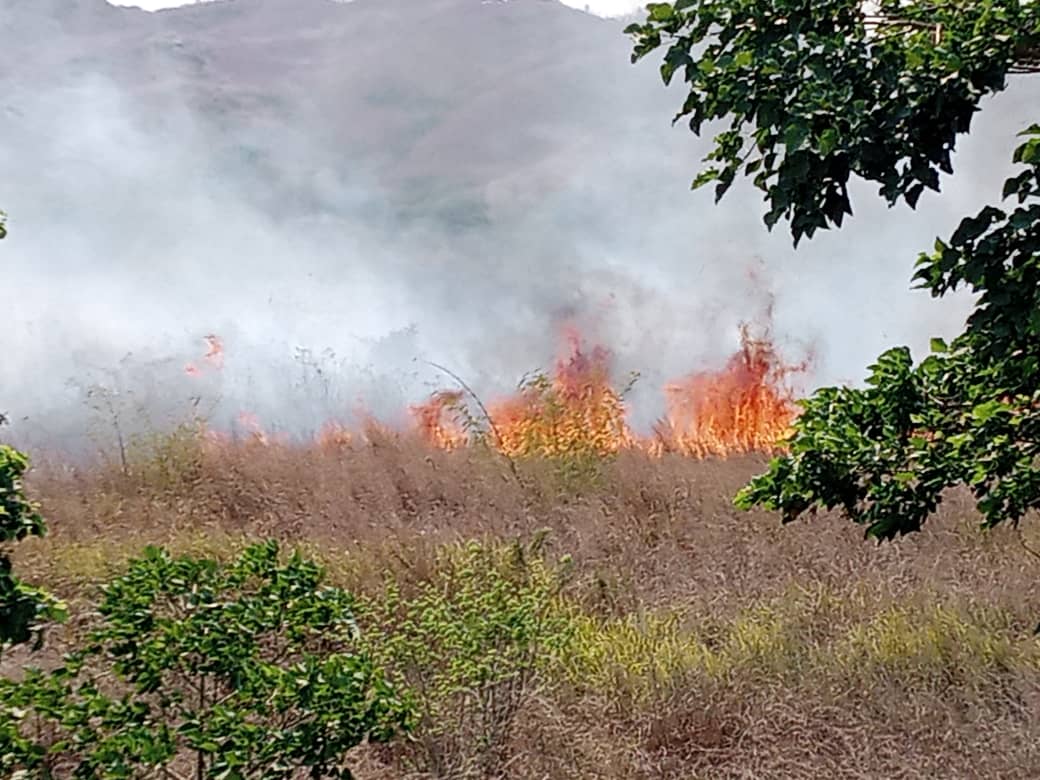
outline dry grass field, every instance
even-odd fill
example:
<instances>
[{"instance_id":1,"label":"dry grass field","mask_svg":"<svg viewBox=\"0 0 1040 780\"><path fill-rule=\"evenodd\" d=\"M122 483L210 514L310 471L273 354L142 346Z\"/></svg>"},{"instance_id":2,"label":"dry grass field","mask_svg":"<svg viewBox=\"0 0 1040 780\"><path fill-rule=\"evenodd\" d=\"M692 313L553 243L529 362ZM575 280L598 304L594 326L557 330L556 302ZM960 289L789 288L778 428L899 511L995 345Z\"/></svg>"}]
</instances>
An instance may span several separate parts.
<instances>
[{"instance_id":1,"label":"dry grass field","mask_svg":"<svg viewBox=\"0 0 1040 780\"><path fill-rule=\"evenodd\" d=\"M39 461L28 486L50 522L50 536L18 545L15 563L31 582L45 585L72 603L74 621L51 635L44 659L88 623L97 585L148 544L226 558L254 538L274 537L324 562L332 580L378 602L389 578L405 591L439 580L458 545L475 540L488 549L528 549L543 571L567 571L551 609L563 632L554 652L536 660L537 674L488 746L466 730L473 724L450 700L437 704L445 727L416 735L411 746L363 747L354 760L360 778L429 777L432 764L413 761L418 749L440 756L440 775L532 778L1036 778L1040 761L1040 644L1032 632L1040 615L1039 562L1023 545L1039 538L1033 526L982 533L968 503L955 494L923 533L878 547L849 522L828 515L782 527L776 517L733 510L730 497L764 462L753 456L705 461L625 452L592 470L568 475L548 460L521 462L516 476L502 459L478 448L439 452L405 436L377 437L365 444L334 449L240 444L209 449L187 436L162 439L149 451L135 454L128 471L100 465L80 469ZM494 751L494 771L467 753Z\"/></svg>"}]
</instances>

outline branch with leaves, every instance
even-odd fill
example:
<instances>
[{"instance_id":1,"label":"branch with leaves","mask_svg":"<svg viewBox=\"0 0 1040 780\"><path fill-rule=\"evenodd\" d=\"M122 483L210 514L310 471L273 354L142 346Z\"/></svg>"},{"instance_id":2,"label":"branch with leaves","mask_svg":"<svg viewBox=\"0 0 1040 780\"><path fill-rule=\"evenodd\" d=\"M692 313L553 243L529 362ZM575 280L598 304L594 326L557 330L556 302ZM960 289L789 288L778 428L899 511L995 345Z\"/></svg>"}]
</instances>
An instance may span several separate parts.
<instances>
[{"instance_id":1,"label":"branch with leaves","mask_svg":"<svg viewBox=\"0 0 1040 780\"><path fill-rule=\"evenodd\" d=\"M666 45L660 76L669 84L680 73L690 91L673 121L684 119L698 136L710 124L726 121L692 186L714 183L718 202L740 174L751 178L768 205L763 219L770 229L781 220L788 220L795 244L823 228L838 227L853 212L847 185L853 176L879 184L879 193L891 206L901 199L914 208L925 189L939 191L941 173L952 173L952 158L958 135L966 133L983 97L1005 90L1009 74L1035 70L1040 32L1040 4L1017 2L971 3L955 0L922 3L882 0L875 14L865 15L861 0L682 0L648 5L648 20L625 29L635 40L633 62Z\"/></svg>"},{"instance_id":2,"label":"branch with leaves","mask_svg":"<svg viewBox=\"0 0 1040 780\"><path fill-rule=\"evenodd\" d=\"M67 614L64 604L49 594L24 582L14 574L8 546L32 536L41 537L46 533L46 527L36 504L29 500L25 493L23 479L29 465L28 457L8 446L0 444L0 651L13 645L26 643L35 638L39 643L43 626L48 622L64 620Z\"/></svg>"},{"instance_id":3,"label":"branch with leaves","mask_svg":"<svg viewBox=\"0 0 1040 780\"><path fill-rule=\"evenodd\" d=\"M1040 61L1040 3L1010 0L970 3L965 0L880 0L867 14L862 0L682 0L648 5L647 22L626 28L635 40L633 62L668 44L660 74L667 84L681 71L690 91L675 120L686 118L697 135L709 123L727 121L693 186L715 182L718 201L741 173L765 194L767 227L787 219L795 242L842 222L852 211L847 185L853 176L879 184L879 195L891 205L902 199L913 208L925 189L939 190L941 173L950 174L957 137L967 132L983 98L1005 89L1012 74L1037 72ZM988 206L918 260L915 282L936 297L967 287L978 299L965 331L950 344L933 339L933 353L916 365L907 347L891 348L874 363L866 388L822 388L806 401L787 444L790 450L736 496L738 507L764 506L781 512L787 522L817 508L838 509L880 539L917 530L938 506L947 487L968 486L988 527L1005 521L1016 522L1040 505L1040 126L1032 126L1013 157L1024 168L1004 185L1003 197L1016 203L1011 210Z\"/></svg>"},{"instance_id":4,"label":"branch with leaves","mask_svg":"<svg viewBox=\"0 0 1040 780\"><path fill-rule=\"evenodd\" d=\"M782 512L788 521L815 507L836 508L866 528L868 534L884 538L917 530L940 503L944 489L967 484L988 527L1007 521L1016 523L1030 510L1040 508L1040 124L1022 133L1028 138L1013 155L1026 168L1005 183L1003 196L1017 204L1009 211L990 206L963 221L949 241L937 241L933 252L920 256L915 279L936 297L965 286L979 297L965 332L949 344L933 338L933 354L915 366L906 347L889 350L872 367L867 389L824 388L805 402L786 456L775 459L768 470L740 493L736 502L745 509L758 504Z\"/></svg>"},{"instance_id":5,"label":"branch with leaves","mask_svg":"<svg viewBox=\"0 0 1040 780\"><path fill-rule=\"evenodd\" d=\"M283 560L276 542L251 545L230 563L186 557L174 558L161 549L148 548L124 575L106 585L98 610L103 620L82 650L69 654L60 668L47 672L30 669L21 681L0 679L0 768L5 776L46 776L59 761L80 777L176 777L177 767L192 766L194 778L285 780L306 771L310 777L351 778L344 754L363 741L385 741L411 723L411 707L360 648L352 594L325 584L321 567L295 554Z\"/></svg>"}]
</instances>

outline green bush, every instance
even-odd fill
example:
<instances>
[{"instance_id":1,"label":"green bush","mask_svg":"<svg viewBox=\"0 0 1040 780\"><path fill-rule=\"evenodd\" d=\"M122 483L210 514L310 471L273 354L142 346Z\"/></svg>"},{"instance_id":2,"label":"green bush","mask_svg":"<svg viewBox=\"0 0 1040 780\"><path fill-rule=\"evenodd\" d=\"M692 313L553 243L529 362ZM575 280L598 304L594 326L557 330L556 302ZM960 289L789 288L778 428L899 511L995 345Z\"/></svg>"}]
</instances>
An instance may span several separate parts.
<instances>
[{"instance_id":1,"label":"green bush","mask_svg":"<svg viewBox=\"0 0 1040 780\"><path fill-rule=\"evenodd\" d=\"M542 537L528 546L488 547L474 541L445 553L434 576L406 595L397 581L389 579L380 597L369 601L358 617L364 627L365 645L396 683L408 687L416 704L417 718L414 737L396 756L411 769L441 777L495 777L502 767L517 712L539 686L540 675L570 643L571 621L558 598L570 562L547 563L540 553Z\"/></svg>"},{"instance_id":2,"label":"green bush","mask_svg":"<svg viewBox=\"0 0 1040 780\"><path fill-rule=\"evenodd\" d=\"M46 592L27 585L14 575L7 545L32 536L41 537L46 533L46 527L36 505L28 499L24 492L23 477L29 465L28 457L6 445L0 445L0 652L12 645L28 642L35 635L39 640L41 626L49 620L62 620L65 616L65 606Z\"/></svg>"},{"instance_id":3,"label":"green bush","mask_svg":"<svg viewBox=\"0 0 1040 780\"><path fill-rule=\"evenodd\" d=\"M323 584L324 570L296 554L282 565L276 543L251 545L229 565L191 557L173 558L162 549L148 548L126 573L105 586L99 610L103 622L93 631L85 648L66 657L65 665L54 671L29 670L23 681L0 680L0 768L4 776L51 777L58 771L73 777L173 777L190 765L194 777L242 779L295 777L302 767L313 777L344 778L352 776L343 763L346 752L366 740L383 741L410 723L408 704L384 678L370 656L359 649L351 594Z\"/></svg>"}]
</instances>

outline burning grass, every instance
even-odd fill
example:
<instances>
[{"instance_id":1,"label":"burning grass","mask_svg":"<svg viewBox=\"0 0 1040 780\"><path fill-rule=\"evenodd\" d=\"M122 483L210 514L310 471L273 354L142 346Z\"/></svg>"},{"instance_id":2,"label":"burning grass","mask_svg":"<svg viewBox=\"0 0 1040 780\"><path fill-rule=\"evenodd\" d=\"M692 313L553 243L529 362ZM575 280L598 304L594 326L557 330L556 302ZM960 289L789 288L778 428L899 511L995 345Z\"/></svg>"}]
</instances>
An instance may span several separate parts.
<instances>
[{"instance_id":1,"label":"burning grass","mask_svg":"<svg viewBox=\"0 0 1040 780\"><path fill-rule=\"evenodd\" d=\"M745 326L741 332L741 349L730 358L724 370L715 372L701 371L665 387L668 406L667 416L657 427L659 441L666 450L693 457L722 456L775 449L786 436L795 417L795 408L785 383L789 375L806 370L807 362L797 366L784 364L769 339L756 339Z\"/></svg>"},{"instance_id":2,"label":"burning grass","mask_svg":"<svg viewBox=\"0 0 1040 780\"><path fill-rule=\"evenodd\" d=\"M598 346L587 351L577 331L566 332L567 355L557 361L553 375L539 374L525 380L516 396L492 404L487 421L491 443L509 457L610 456L627 449L658 456L666 452L696 458L776 451L786 436L797 412L787 380L793 374L805 371L809 364L787 365L768 338L755 338L747 325L741 329L741 346L721 370L696 372L664 387L667 413L655 426L652 438L636 436L627 423L626 388L618 389L611 382L610 351ZM474 420L465 408L465 394L460 391L442 391L412 409L418 430L431 446L452 450L467 443Z\"/></svg>"},{"instance_id":3,"label":"burning grass","mask_svg":"<svg viewBox=\"0 0 1040 780\"><path fill-rule=\"evenodd\" d=\"M778 451L797 413L789 378L808 369L808 361L796 365L785 363L767 335L756 339L747 325L740 330L740 348L720 369L697 371L664 387L666 411L649 436L640 436L630 428L625 397L637 377L621 388L614 383L610 351L599 345L587 347L580 333L570 328L564 332L565 347L552 372L526 376L513 396L496 399L487 406L462 382L462 389L440 390L409 409L413 424L411 431L393 431L366 416L361 430L354 431L333 420L325 424L310 443L329 450L370 440L373 431L382 436L414 432L431 448L447 451L484 443L510 459L608 457L627 450L654 456L670 453L696 458ZM287 446L291 439L270 435L255 414L245 411L238 416L238 432L255 444ZM209 336L206 357L186 368L188 375L197 376L205 370L218 371L223 367L224 349L217 336ZM214 430L207 435L213 447L232 442L232 437Z\"/></svg>"},{"instance_id":4,"label":"burning grass","mask_svg":"<svg viewBox=\"0 0 1040 780\"><path fill-rule=\"evenodd\" d=\"M85 618L52 635L52 654L89 624L97 584L118 573L145 544L226 560L255 540L274 537L323 562L334 582L359 594L359 622L375 656L419 697L420 729L411 742L362 750L355 760L360 778L471 777L551 778L828 777L1032 777L1040 755L1040 649L1031 629L1040 613L1035 559L1023 550L1015 528L980 534L969 504L955 494L923 534L879 547L863 541L859 530L830 516L781 528L776 518L733 511L730 498L782 443L796 414L788 379L808 366L786 364L769 340L744 329L739 351L719 370L696 372L665 387L666 412L647 438L628 425L625 388L613 382L610 353L571 333L552 373L528 376L514 395L484 405L468 388L440 391L411 409L413 427L396 431L369 417L356 429L329 421L311 442L270 434L258 418L243 412L234 437L198 423L131 442L110 467L72 468L54 461L34 471L31 485L51 523L52 536L19 545L16 563L28 576L68 600ZM222 370L224 347L214 335L205 356L185 369L192 376Z\"/></svg>"},{"instance_id":5,"label":"burning grass","mask_svg":"<svg viewBox=\"0 0 1040 780\"><path fill-rule=\"evenodd\" d=\"M1032 630L1040 611L1035 565L1012 528L981 535L967 502L955 495L922 534L879 547L863 541L859 530L830 516L782 528L774 517L734 512L729 497L763 462L759 455L699 459L623 448L601 465L601 479L560 484L549 460L523 459L519 481L496 455L476 447L430 448L422 437L374 431L344 447L293 447L247 441L212 447L202 433L185 431L134 454L131 470L40 466L30 484L51 522L52 536L19 546L16 564L32 580L51 587L78 607L90 606L96 584L116 572L146 543L166 544L176 551L228 558L252 539L274 536L324 561L332 578L378 606L391 582L403 599L437 597L440 613L453 614L458 551L471 539L494 552L539 540L537 561L571 560L563 590L544 603L554 652L541 657L536 686L514 702L507 730L494 731L497 775L522 778L857 777L1032 777L1039 757L1040 655ZM360 778L407 778L419 747L361 751ZM476 742L434 728L425 734L421 753L449 767L489 767L460 753ZM462 698L450 692L429 707L467 728L478 728ZM415 651L438 653L436 625L416 640Z\"/></svg>"}]
</instances>

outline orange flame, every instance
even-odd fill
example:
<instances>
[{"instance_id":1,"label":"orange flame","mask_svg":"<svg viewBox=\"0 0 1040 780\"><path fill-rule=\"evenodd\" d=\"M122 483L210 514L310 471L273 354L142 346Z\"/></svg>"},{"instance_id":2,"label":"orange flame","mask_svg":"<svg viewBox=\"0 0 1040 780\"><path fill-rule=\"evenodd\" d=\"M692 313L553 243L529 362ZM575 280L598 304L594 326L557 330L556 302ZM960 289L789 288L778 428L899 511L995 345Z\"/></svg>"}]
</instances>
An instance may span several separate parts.
<instances>
[{"instance_id":1,"label":"orange flame","mask_svg":"<svg viewBox=\"0 0 1040 780\"><path fill-rule=\"evenodd\" d=\"M224 363L224 349L222 340L216 335L210 334L204 338L208 346L207 351L203 357L204 362L219 372L223 367ZM193 377L201 375L202 371L198 364L193 362L187 364L184 370L186 374Z\"/></svg>"},{"instance_id":2,"label":"orange flame","mask_svg":"<svg viewBox=\"0 0 1040 780\"><path fill-rule=\"evenodd\" d=\"M585 353L577 332L568 332L569 357L559 360L551 378L541 374L523 384L519 394L492 405L490 413L499 450L510 456L557 456L569 454L611 455L625 449L638 449L655 456L670 452L696 458L774 451L788 432L797 412L792 393L784 383L789 374L806 370L807 364L785 365L768 338L754 339L746 326L741 328L741 347L720 371L701 371L665 386L667 415L655 425L655 438L648 440L637 438L627 425L625 401L610 381L610 352L598 346ZM461 393L441 391L428 402L412 409L425 440L434 446L452 450L465 440L460 429L444 419L446 410L461 400Z\"/></svg>"},{"instance_id":3,"label":"orange flame","mask_svg":"<svg viewBox=\"0 0 1040 780\"><path fill-rule=\"evenodd\" d=\"M558 359L552 379L539 375L525 382L518 396L494 404L489 414L495 423L500 451L511 456L555 456L570 454L611 455L632 444L633 439L625 421L626 409L621 396L610 383L610 352L600 346L594 347L591 353L583 352L580 335L572 329L565 334L569 348L569 357Z\"/></svg>"},{"instance_id":4,"label":"orange flame","mask_svg":"<svg viewBox=\"0 0 1040 780\"><path fill-rule=\"evenodd\" d=\"M204 357L205 360L216 369L219 370L223 368L224 360L224 348L222 340L214 334L204 337L208 345L208 350Z\"/></svg>"},{"instance_id":5,"label":"orange flame","mask_svg":"<svg viewBox=\"0 0 1040 780\"><path fill-rule=\"evenodd\" d=\"M791 366L782 363L769 339L753 339L746 325L741 330L741 349L730 358L723 370L715 372L699 372L665 386L668 414L656 427L659 444L664 450L699 458L711 455L723 456L756 451L772 451L786 435L796 415L793 394L784 384L788 374L806 370L806 364Z\"/></svg>"},{"instance_id":6,"label":"orange flame","mask_svg":"<svg viewBox=\"0 0 1040 780\"><path fill-rule=\"evenodd\" d=\"M354 436L344 425L335 421L327 421L315 436L315 444L323 451L331 452L348 448L353 444Z\"/></svg>"},{"instance_id":7,"label":"orange flame","mask_svg":"<svg viewBox=\"0 0 1040 780\"><path fill-rule=\"evenodd\" d=\"M611 353L599 345L586 352L577 330L566 331L567 348L550 375L539 374L524 381L516 394L490 405L490 442L510 457L578 455L608 456L630 448L656 456L671 452L694 458L721 457L757 451L768 452L778 450L798 412L786 380L793 373L806 371L808 360L798 365L784 364L768 336L753 339L747 326L741 327L741 346L721 370L697 372L664 386L667 414L655 425L652 439L636 437L627 425L624 397L610 381ZM434 448L453 451L471 442L464 421L463 392L442 390L433 394L426 402L409 407L415 430L423 441ZM337 451L361 442L375 446L398 435L360 407L355 411L362 423L357 432L330 420L313 438L313 445L325 451ZM242 412L237 419L251 445L289 445L287 436L269 436L254 413ZM218 370L223 364L223 345L217 336L209 336L205 361ZM230 437L207 433L207 441L213 446L230 446ZM190 364L187 372L198 374L198 367Z\"/></svg>"},{"instance_id":8,"label":"orange flame","mask_svg":"<svg viewBox=\"0 0 1040 780\"><path fill-rule=\"evenodd\" d=\"M414 419L419 434L429 445L449 451L467 444L468 437L456 418L447 416L448 411L457 410L463 399L462 391L437 391L424 403L412 406L408 409Z\"/></svg>"},{"instance_id":9,"label":"orange flame","mask_svg":"<svg viewBox=\"0 0 1040 780\"><path fill-rule=\"evenodd\" d=\"M238 422L245 430L249 442L265 446L270 445L270 439L264 430L256 414L249 412L240 412L238 416Z\"/></svg>"}]
</instances>

